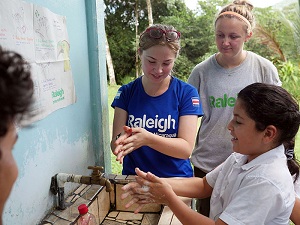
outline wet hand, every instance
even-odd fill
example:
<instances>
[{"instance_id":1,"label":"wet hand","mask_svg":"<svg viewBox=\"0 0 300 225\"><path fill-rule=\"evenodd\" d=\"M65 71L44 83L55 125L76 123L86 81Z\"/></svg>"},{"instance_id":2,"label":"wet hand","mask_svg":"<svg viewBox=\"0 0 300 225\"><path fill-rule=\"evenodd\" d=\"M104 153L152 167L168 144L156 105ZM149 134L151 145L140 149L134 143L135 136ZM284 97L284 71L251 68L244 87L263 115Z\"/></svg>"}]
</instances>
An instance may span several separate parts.
<instances>
[{"instance_id":1,"label":"wet hand","mask_svg":"<svg viewBox=\"0 0 300 225\"><path fill-rule=\"evenodd\" d=\"M122 145L124 145L119 149L124 152L123 155L126 155L139 148L142 146L147 146L148 144L148 140L150 135L154 135L143 128L139 128L139 127L137 128L131 128L131 134L129 137L122 141Z\"/></svg>"},{"instance_id":2,"label":"wet hand","mask_svg":"<svg viewBox=\"0 0 300 225\"><path fill-rule=\"evenodd\" d=\"M124 206L127 208L128 208L135 204L137 205L137 207L134 212L136 213L140 212L140 211L143 207L146 204L154 202L149 191L149 187L145 185L142 185L142 187L139 183L135 182L132 182L122 187L122 190L125 192L121 195L121 199L123 200L129 197L129 202Z\"/></svg>"},{"instance_id":3,"label":"wet hand","mask_svg":"<svg viewBox=\"0 0 300 225\"><path fill-rule=\"evenodd\" d=\"M154 202L162 204L168 204L168 200L167 196L170 196L170 194L174 194L173 190L170 184L165 180L156 176L150 172L145 173L138 168L136 168L135 171L137 175L136 180L139 184L149 186L149 193L151 194L152 202Z\"/></svg>"},{"instance_id":4,"label":"wet hand","mask_svg":"<svg viewBox=\"0 0 300 225\"><path fill-rule=\"evenodd\" d=\"M123 159L126 154L123 154L123 148L122 150L124 143L123 145L124 140L125 140L132 135L132 129L130 127L126 126L123 127L124 132L122 132L119 134L118 134L114 143L115 147L116 146L113 152L114 155L118 157L115 159L121 163L123 162Z\"/></svg>"},{"instance_id":5,"label":"wet hand","mask_svg":"<svg viewBox=\"0 0 300 225\"><path fill-rule=\"evenodd\" d=\"M142 128L131 128L127 126L123 126L124 132L124 136L123 134L117 139L115 143L117 146L114 151L114 153L117 157L117 161L121 162L126 155L139 148L144 145L147 145L147 137L152 134L151 133Z\"/></svg>"},{"instance_id":6,"label":"wet hand","mask_svg":"<svg viewBox=\"0 0 300 225\"><path fill-rule=\"evenodd\" d=\"M126 204L127 208L136 203L140 206L144 204L152 203L167 204L168 202L166 196L167 192L173 192L172 188L167 182L160 178L159 178L151 173L150 172L146 173L136 168L136 172L138 176L136 178L136 182L132 182L122 187L124 194L121 195L121 199L124 199L130 196L131 200Z\"/></svg>"}]
</instances>

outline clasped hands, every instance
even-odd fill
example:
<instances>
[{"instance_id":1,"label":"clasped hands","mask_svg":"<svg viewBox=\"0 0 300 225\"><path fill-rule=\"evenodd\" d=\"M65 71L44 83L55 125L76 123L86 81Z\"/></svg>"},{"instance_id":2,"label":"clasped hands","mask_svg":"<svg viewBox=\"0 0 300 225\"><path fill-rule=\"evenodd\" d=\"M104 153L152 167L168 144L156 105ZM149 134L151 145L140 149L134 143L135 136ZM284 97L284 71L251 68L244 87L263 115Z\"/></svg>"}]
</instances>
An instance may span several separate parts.
<instances>
[{"instance_id":1,"label":"clasped hands","mask_svg":"<svg viewBox=\"0 0 300 225\"><path fill-rule=\"evenodd\" d=\"M138 128L131 128L127 126L123 126L123 128L124 132L123 132L119 135L114 143L116 147L113 152L114 155L118 157L116 157L116 160L123 164L123 158L128 154L140 147L144 145L145 145L144 140L146 140L146 138L148 131L142 128L136 127Z\"/></svg>"},{"instance_id":2,"label":"clasped hands","mask_svg":"<svg viewBox=\"0 0 300 225\"><path fill-rule=\"evenodd\" d=\"M144 205L149 203L168 204L167 196L171 193L175 194L174 193L171 186L163 179L156 176L150 172L145 173L136 167L135 171L137 175L136 177L136 181L129 183L122 187L122 190L125 192L121 195L121 199L123 200L129 197L131 197L130 201L124 206L127 208L131 207L134 203L138 205L134 212L134 213L138 213L142 209Z\"/></svg>"}]
</instances>

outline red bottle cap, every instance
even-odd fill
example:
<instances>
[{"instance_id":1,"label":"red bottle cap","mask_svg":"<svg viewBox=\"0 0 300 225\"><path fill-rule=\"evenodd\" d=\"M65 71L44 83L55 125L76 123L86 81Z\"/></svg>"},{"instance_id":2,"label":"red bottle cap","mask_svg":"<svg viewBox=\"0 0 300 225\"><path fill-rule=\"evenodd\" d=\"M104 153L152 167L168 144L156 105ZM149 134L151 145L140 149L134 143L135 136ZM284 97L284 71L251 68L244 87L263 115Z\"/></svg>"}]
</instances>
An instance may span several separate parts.
<instances>
[{"instance_id":1,"label":"red bottle cap","mask_svg":"<svg viewBox=\"0 0 300 225\"><path fill-rule=\"evenodd\" d=\"M78 206L78 210L81 215L84 214L86 214L88 212L88 208L86 204L82 204Z\"/></svg>"}]
</instances>

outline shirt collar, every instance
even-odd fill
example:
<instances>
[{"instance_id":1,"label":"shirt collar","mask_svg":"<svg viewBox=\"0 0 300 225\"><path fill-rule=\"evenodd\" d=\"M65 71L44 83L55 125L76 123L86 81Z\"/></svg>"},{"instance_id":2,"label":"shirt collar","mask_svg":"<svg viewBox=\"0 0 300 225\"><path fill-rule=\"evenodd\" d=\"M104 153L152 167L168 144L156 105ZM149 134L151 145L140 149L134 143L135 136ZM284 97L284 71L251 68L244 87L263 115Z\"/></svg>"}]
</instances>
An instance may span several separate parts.
<instances>
[{"instance_id":1,"label":"shirt collar","mask_svg":"<svg viewBox=\"0 0 300 225\"><path fill-rule=\"evenodd\" d=\"M279 146L264 153L260 155L251 161L252 162L247 163L247 155L244 155L236 153L235 159L236 163L240 165L243 170L248 170L255 166L264 164L268 164L272 162L276 159L281 158L286 160L285 151L284 152L284 147L283 145L279 145Z\"/></svg>"}]
</instances>

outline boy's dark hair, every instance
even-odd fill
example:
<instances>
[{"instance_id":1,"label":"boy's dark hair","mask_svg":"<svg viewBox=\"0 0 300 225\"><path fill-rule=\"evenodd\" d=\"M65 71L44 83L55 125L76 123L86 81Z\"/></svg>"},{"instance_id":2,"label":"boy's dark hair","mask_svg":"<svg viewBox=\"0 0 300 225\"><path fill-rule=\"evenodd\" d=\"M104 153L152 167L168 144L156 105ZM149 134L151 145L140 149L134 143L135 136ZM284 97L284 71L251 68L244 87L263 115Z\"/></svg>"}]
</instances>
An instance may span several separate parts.
<instances>
[{"instance_id":1,"label":"boy's dark hair","mask_svg":"<svg viewBox=\"0 0 300 225\"><path fill-rule=\"evenodd\" d=\"M28 63L23 59L21 55L15 52L11 51L5 50L0 46L0 137L4 136L6 133L10 122L19 122L25 115L31 111L30 106L32 105L33 97L34 85L31 76L30 67Z\"/></svg>"},{"instance_id":2,"label":"boy's dark hair","mask_svg":"<svg viewBox=\"0 0 300 225\"><path fill-rule=\"evenodd\" d=\"M255 121L257 131L263 131L267 126L271 125L275 126L279 131L278 144L284 144L288 161L288 166L292 175L295 175L295 181L299 176L299 165L295 158L294 149L294 139L299 129L300 117L299 106L297 102L286 90L279 86L261 83L256 83L249 85L239 92L238 99L242 100L242 104L245 108L245 110L250 118Z\"/></svg>"}]
</instances>

